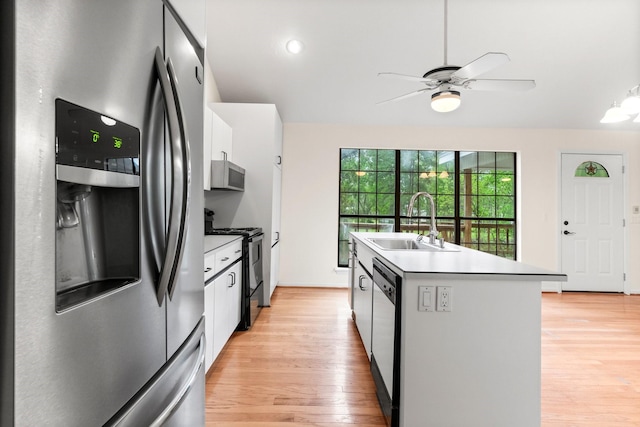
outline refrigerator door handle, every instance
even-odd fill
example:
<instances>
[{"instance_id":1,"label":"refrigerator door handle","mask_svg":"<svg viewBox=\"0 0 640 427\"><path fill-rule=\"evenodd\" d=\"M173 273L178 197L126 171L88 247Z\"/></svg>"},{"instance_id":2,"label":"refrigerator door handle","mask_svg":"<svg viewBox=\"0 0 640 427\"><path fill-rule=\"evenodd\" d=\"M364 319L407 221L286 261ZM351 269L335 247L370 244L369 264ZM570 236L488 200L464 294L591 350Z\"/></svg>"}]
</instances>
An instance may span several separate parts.
<instances>
[{"instance_id":1,"label":"refrigerator door handle","mask_svg":"<svg viewBox=\"0 0 640 427\"><path fill-rule=\"evenodd\" d=\"M168 405L166 409L150 424L150 427L161 427L179 407L193 386L196 380L198 380L198 373L204 364L205 352L205 335L203 334L200 338L199 349L197 359L187 380L179 391Z\"/></svg>"},{"instance_id":2,"label":"refrigerator door handle","mask_svg":"<svg viewBox=\"0 0 640 427\"><path fill-rule=\"evenodd\" d=\"M182 171L181 183L182 185L182 190L180 194L176 196L176 202L181 203L181 212L175 221L179 229L178 240L178 253L174 263L172 279L169 283L169 298L172 299L176 286L177 282L174 277L180 266L180 262L183 254L185 246L191 194L191 166L190 145L187 131L186 118L180 100L180 92L178 82L172 61L168 57L167 62L168 72L172 85L176 109L182 137L176 145L176 151L172 153L174 165L174 179L175 181L176 170ZM178 169L175 165L179 165ZM174 188L176 187L174 180Z\"/></svg>"},{"instance_id":3,"label":"refrigerator door handle","mask_svg":"<svg viewBox=\"0 0 640 427\"><path fill-rule=\"evenodd\" d=\"M175 288L175 276L179 267L184 248L188 211L190 172L190 159L189 146L183 111L178 98L178 89L173 66L170 59L165 67L161 49L157 47L155 57L155 63L163 96L169 131L170 138L172 173L172 187L169 214L165 256L161 268L157 291L158 304L161 305L168 290L171 299Z\"/></svg>"}]
</instances>

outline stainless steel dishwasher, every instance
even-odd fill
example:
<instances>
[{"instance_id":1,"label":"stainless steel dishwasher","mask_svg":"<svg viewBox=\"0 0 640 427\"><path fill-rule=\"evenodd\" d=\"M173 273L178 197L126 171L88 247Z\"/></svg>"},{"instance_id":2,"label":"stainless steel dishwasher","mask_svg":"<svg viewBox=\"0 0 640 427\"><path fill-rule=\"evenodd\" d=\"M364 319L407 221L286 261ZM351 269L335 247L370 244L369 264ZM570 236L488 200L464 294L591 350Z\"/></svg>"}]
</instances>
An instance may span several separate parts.
<instances>
[{"instance_id":1,"label":"stainless steel dishwasher","mask_svg":"<svg viewBox=\"0 0 640 427\"><path fill-rule=\"evenodd\" d=\"M400 344L401 324L400 320L401 296L401 277L384 264L379 259L373 258L373 280L375 284L373 288L372 337L372 346L371 369L376 387L376 393L388 425L395 427L399 426L400 372Z\"/></svg>"}]
</instances>

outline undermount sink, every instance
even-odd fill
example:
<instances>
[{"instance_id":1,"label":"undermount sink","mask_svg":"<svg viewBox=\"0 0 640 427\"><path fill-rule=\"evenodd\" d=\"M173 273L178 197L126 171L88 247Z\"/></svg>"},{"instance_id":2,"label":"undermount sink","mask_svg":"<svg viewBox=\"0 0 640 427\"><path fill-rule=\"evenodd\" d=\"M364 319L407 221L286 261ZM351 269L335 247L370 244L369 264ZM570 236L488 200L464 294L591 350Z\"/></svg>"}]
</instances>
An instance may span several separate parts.
<instances>
[{"instance_id":1,"label":"undermount sink","mask_svg":"<svg viewBox=\"0 0 640 427\"><path fill-rule=\"evenodd\" d=\"M439 244L430 244L427 242L418 242L414 236L409 238L368 238L369 241L383 250L394 250L398 251L403 250L416 250L436 252L459 252L459 250L445 244L445 247L440 247Z\"/></svg>"}]
</instances>

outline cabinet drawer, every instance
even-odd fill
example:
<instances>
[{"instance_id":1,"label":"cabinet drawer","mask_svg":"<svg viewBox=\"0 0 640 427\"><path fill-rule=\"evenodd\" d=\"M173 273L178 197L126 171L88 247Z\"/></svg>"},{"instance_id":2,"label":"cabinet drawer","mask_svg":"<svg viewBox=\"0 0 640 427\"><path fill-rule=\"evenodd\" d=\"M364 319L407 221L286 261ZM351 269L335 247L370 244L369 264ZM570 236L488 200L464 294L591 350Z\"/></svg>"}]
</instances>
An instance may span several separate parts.
<instances>
[{"instance_id":1,"label":"cabinet drawer","mask_svg":"<svg viewBox=\"0 0 640 427\"><path fill-rule=\"evenodd\" d=\"M204 280L205 284L209 280L215 275L216 261L215 263L216 257L216 251L211 251L204 254Z\"/></svg>"},{"instance_id":2,"label":"cabinet drawer","mask_svg":"<svg viewBox=\"0 0 640 427\"><path fill-rule=\"evenodd\" d=\"M238 240L222 248L218 251L216 251L215 266L215 273L221 272L239 258L241 257L242 253L242 240Z\"/></svg>"}]
</instances>

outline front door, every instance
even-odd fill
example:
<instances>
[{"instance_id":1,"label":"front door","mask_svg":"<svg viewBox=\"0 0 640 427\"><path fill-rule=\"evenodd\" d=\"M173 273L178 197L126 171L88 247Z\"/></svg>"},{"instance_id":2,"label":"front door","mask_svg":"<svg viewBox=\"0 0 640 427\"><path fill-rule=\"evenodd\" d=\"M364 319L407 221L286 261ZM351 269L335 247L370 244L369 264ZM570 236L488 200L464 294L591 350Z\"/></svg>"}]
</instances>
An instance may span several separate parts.
<instances>
[{"instance_id":1,"label":"front door","mask_svg":"<svg viewBox=\"0 0 640 427\"><path fill-rule=\"evenodd\" d=\"M623 230L624 226L623 209L623 155L562 154L561 213L561 242L562 272L568 274L568 281L562 285L562 290L575 291L622 292L624 285L623 267L624 245Z\"/></svg>"}]
</instances>

